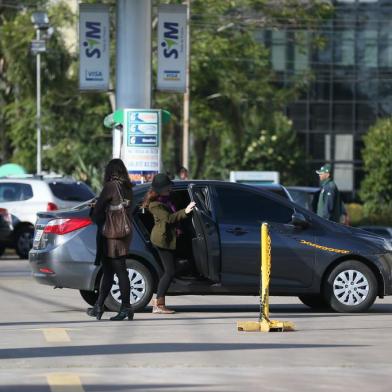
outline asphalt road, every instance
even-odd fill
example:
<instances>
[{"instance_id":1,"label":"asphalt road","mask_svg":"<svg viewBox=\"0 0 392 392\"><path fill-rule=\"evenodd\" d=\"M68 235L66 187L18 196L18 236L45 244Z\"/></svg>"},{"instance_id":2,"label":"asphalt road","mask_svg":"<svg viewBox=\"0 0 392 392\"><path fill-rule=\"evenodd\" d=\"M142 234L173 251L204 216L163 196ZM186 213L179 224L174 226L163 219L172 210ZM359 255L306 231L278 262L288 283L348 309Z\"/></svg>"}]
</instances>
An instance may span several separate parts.
<instances>
[{"instance_id":1,"label":"asphalt road","mask_svg":"<svg viewBox=\"0 0 392 392\"><path fill-rule=\"evenodd\" d=\"M312 391L392 391L392 299L379 300L367 314L314 313L294 298L271 297L271 316L276 319L293 321L297 327L296 332L274 333L253 333L237 332L236 325L237 320L256 320L258 311L257 297L195 296L168 298L168 302L178 311L172 316L157 316L147 312L137 314L134 321L112 322L106 319L100 322L90 319L85 313L86 306L76 290L57 290L36 284L30 276L27 262L8 256L0 261L0 391L19 392L144 391Z\"/></svg>"}]
</instances>

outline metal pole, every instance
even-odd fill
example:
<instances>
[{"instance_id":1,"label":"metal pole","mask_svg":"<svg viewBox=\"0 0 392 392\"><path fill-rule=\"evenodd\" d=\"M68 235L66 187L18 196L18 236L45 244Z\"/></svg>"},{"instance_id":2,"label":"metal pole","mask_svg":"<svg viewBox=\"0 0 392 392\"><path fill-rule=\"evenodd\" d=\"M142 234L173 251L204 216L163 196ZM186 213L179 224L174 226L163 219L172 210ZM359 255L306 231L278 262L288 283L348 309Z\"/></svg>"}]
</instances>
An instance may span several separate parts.
<instances>
[{"instance_id":1,"label":"metal pole","mask_svg":"<svg viewBox=\"0 0 392 392\"><path fill-rule=\"evenodd\" d=\"M189 170L189 117L190 95L189 87L190 79L190 0L186 0L187 10L187 23L186 46L186 88L183 99L183 146L182 161L182 165Z\"/></svg>"},{"instance_id":2,"label":"metal pole","mask_svg":"<svg viewBox=\"0 0 392 392\"><path fill-rule=\"evenodd\" d=\"M151 108L151 102L151 5L151 0L117 0L116 17L116 98L115 96L116 109L133 108ZM121 143L118 139L122 137L122 132L113 132L113 145L118 147Z\"/></svg>"},{"instance_id":3,"label":"metal pole","mask_svg":"<svg viewBox=\"0 0 392 392\"><path fill-rule=\"evenodd\" d=\"M116 49L116 109L133 108L150 108L151 104L151 0L117 0L116 18L117 22Z\"/></svg>"},{"instance_id":4,"label":"metal pole","mask_svg":"<svg viewBox=\"0 0 392 392\"><path fill-rule=\"evenodd\" d=\"M42 169L41 166L41 71L40 73L41 67L41 59L40 54L41 53L37 52L36 57L36 84L37 82L36 90L36 94L37 94L36 98L37 110L36 116L37 128L37 159L36 168L37 174L41 174ZM36 28L36 39L40 41L40 29Z\"/></svg>"}]
</instances>

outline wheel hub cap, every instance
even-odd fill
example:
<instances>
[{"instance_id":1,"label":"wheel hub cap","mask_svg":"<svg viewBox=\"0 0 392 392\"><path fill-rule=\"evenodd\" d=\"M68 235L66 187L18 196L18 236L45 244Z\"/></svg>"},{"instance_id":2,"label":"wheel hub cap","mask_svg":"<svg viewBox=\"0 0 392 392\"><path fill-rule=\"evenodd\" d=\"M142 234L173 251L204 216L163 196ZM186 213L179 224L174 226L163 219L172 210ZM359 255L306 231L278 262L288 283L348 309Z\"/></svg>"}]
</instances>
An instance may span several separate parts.
<instances>
[{"instance_id":1,"label":"wheel hub cap","mask_svg":"<svg viewBox=\"0 0 392 392\"><path fill-rule=\"evenodd\" d=\"M335 296L340 303L351 306L360 304L367 298L369 291L369 285L368 281L364 275L360 272L355 270L346 270L337 275L333 283L333 291Z\"/></svg>"},{"instance_id":2,"label":"wheel hub cap","mask_svg":"<svg viewBox=\"0 0 392 392\"><path fill-rule=\"evenodd\" d=\"M135 304L139 302L145 294L146 288L146 283L144 277L137 271L133 269L127 269L130 282L130 303ZM117 302L121 303L121 295L120 291L119 282L117 275L114 275L114 279L113 284L111 290L111 294Z\"/></svg>"}]
</instances>

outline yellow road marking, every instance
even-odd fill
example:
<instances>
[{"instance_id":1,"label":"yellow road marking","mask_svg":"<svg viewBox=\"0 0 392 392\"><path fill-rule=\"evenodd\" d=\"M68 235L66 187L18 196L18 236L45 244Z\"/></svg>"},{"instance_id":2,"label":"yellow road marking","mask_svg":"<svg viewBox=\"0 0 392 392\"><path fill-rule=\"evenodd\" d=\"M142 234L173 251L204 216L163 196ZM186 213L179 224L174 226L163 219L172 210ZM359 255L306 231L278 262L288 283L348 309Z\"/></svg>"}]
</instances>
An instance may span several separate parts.
<instances>
[{"instance_id":1,"label":"yellow road marking","mask_svg":"<svg viewBox=\"0 0 392 392\"><path fill-rule=\"evenodd\" d=\"M54 374L47 375L47 382L50 388L51 392L85 392L80 379L78 375L72 374L63 374L59 373L59 374L54 373Z\"/></svg>"},{"instance_id":2,"label":"yellow road marking","mask_svg":"<svg viewBox=\"0 0 392 392\"><path fill-rule=\"evenodd\" d=\"M41 329L47 342L70 342L71 340L65 328L47 328L45 329Z\"/></svg>"}]
</instances>

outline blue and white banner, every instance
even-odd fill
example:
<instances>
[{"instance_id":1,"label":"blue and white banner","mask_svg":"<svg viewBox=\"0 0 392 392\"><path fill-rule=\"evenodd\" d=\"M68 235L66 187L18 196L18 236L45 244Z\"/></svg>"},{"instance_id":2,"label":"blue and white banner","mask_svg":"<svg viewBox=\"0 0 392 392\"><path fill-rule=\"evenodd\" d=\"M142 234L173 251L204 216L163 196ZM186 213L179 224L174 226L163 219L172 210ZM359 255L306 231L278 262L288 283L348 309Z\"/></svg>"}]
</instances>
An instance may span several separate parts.
<instances>
[{"instance_id":1,"label":"blue and white banner","mask_svg":"<svg viewBox=\"0 0 392 392\"><path fill-rule=\"evenodd\" d=\"M161 128L161 110L155 109L124 109L123 148L122 158L125 164L132 181L138 183L143 183L152 181L153 176L160 171L161 161L161 150L160 146Z\"/></svg>"},{"instance_id":2,"label":"blue and white banner","mask_svg":"<svg viewBox=\"0 0 392 392\"><path fill-rule=\"evenodd\" d=\"M160 5L158 11L158 65L157 86L158 90L162 90L180 92L185 92L186 86L186 42L187 20L187 5Z\"/></svg>"},{"instance_id":3,"label":"blue and white banner","mask_svg":"<svg viewBox=\"0 0 392 392\"><path fill-rule=\"evenodd\" d=\"M106 91L109 87L109 55L110 51L109 44L109 10L108 6L101 4L79 4L79 56L80 60L79 69L79 86L80 90L87 90Z\"/></svg>"}]
</instances>

